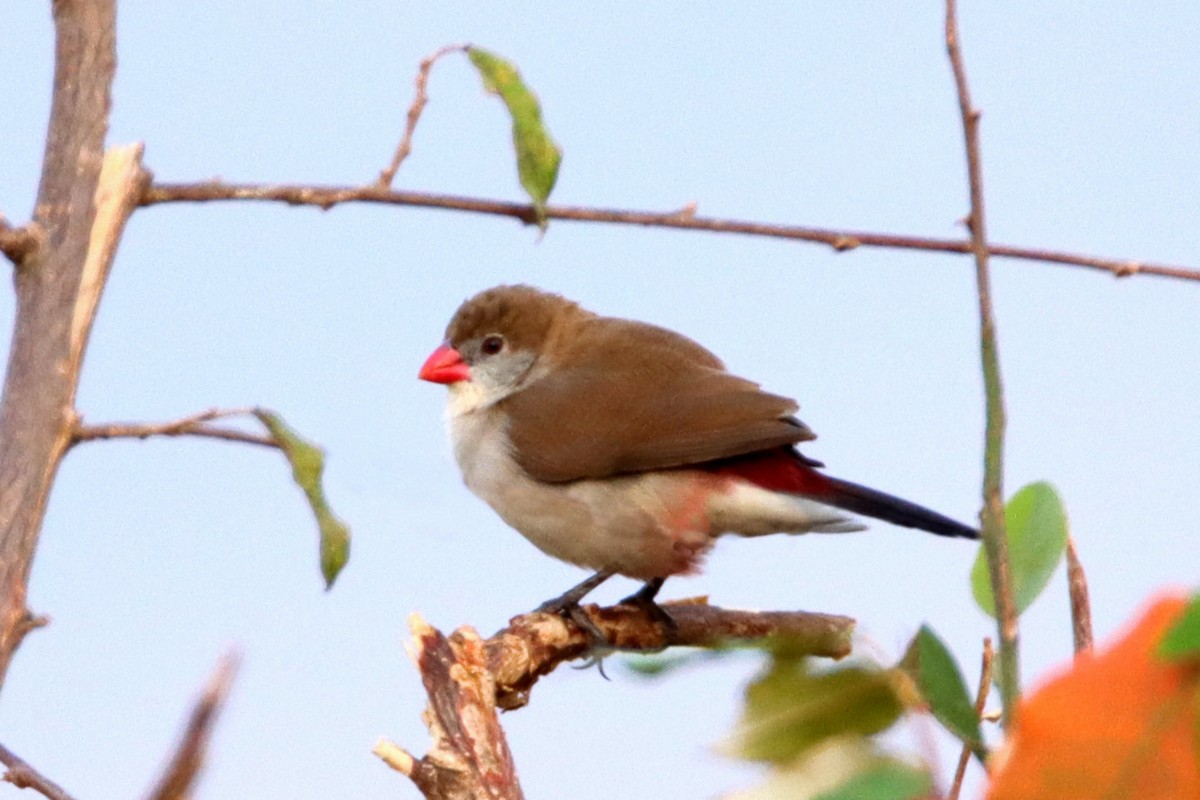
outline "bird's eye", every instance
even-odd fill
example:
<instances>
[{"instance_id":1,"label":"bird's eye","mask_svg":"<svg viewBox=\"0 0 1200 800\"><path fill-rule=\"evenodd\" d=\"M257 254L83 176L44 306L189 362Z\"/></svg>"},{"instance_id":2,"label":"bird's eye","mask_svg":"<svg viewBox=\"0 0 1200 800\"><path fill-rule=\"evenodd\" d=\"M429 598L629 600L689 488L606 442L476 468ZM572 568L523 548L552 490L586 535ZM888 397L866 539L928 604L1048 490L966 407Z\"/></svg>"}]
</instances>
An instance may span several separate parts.
<instances>
[{"instance_id":1,"label":"bird's eye","mask_svg":"<svg viewBox=\"0 0 1200 800\"><path fill-rule=\"evenodd\" d=\"M499 353L503 350L505 343L504 337L497 335L489 335L481 342L481 352L485 355L495 355Z\"/></svg>"}]
</instances>

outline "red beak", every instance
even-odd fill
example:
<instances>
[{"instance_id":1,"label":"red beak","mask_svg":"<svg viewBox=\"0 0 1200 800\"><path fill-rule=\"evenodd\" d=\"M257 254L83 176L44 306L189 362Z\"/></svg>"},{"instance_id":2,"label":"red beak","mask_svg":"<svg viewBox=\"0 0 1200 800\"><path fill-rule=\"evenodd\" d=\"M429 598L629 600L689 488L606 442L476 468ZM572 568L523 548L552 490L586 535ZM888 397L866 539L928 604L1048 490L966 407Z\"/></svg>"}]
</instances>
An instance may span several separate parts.
<instances>
[{"instance_id":1,"label":"red beak","mask_svg":"<svg viewBox=\"0 0 1200 800\"><path fill-rule=\"evenodd\" d=\"M450 384L470 379L469 367L462 358L459 352L448 344L442 344L430 354L422 366L418 374L419 379L435 383Z\"/></svg>"}]
</instances>

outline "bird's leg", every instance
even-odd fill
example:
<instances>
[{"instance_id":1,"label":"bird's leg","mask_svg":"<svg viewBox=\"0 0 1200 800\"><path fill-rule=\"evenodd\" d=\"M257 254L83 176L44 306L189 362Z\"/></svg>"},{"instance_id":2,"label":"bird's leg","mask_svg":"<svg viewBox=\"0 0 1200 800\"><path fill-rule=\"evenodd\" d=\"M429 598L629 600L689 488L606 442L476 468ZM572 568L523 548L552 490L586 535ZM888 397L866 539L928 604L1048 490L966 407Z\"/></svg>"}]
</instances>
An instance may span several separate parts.
<instances>
[{"instance_id":1,"label":"bird's leg","mask_svg":"<svg viewBox=\"0 0 1200 800\"><path fill-rule=\"evenodd\" d=\"M547 601L538 606L536 611L544 613L551 613L564 614L572 607L577 607L582 599L592 591L613 576L612 572L599 571L557 597Z\"/></svg>"},{"instance_id":2,"label":"bird's leg","mask_svg":"<svg viewBox=\"0 0 1200 800\"><path fill-rule=\"evenodd\" d=\"M537 607L536 612L557 614L571 621L585 633L590 641L593 649L607 648L609 643L606 637L579 605L580 601L593 590L613 576L613 572L599 571L557 597L547 601Z\"/></svg>"},{"instance_id":3,"label":"bird's leg","mask_svg":"<svg viewBox=\"0 0 1200 800\"><path fill-rule=\"evenodd\" d=\"M640 608L663 627L669 640L677 631L677 624L670 614L653 600L662 587L665 581L665 577L658 577L648 581L635 593L621 600L619 604L633 606Z\"/></svg>"}]
</instances>

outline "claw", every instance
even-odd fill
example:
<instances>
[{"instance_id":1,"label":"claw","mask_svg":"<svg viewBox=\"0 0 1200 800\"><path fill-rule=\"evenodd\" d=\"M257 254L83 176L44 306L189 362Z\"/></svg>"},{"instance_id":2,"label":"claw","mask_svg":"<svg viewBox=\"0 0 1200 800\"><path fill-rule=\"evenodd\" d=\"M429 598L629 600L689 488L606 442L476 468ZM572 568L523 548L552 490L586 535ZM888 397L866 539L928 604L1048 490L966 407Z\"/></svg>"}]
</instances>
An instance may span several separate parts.
<instances>
[{"instance_id":1,"label":"claw","mask_svg":"<svg viewBox=\"0 0 1200 800\"><path fill-rule=\"evenodd\" d=\"M662 587L666 579L660 577L648 581L635 593L621 600L619 604L637 607L641 609L664 629L665 638L669 641L673 640L678 630L678 624L670 614L653 600Z\"/></svg>"}]
</instances>

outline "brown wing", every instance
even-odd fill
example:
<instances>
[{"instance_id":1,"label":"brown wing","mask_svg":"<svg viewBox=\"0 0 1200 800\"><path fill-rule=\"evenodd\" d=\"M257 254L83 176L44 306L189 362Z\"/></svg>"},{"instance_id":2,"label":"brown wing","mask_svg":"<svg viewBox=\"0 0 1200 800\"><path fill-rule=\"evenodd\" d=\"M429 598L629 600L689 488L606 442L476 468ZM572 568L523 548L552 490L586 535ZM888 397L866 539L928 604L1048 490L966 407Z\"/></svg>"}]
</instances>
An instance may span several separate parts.
<instances>
[{"instance_id":1,"label":"brown wing","mask_svg":"<svg viewBox=\"0 0 1200 800\"><path fill-rule=\"evenodd\" d=\"M535 478L553 483L700 463L813 439L815 434L791 416L798 408L793 400L761 391L757 384L727 373L714 355L688 338L661 328L622 320L595 318L572 333L571 342L548 375L502 401L510 419L509 435L519 464Z\"/></svg>"}]
</instances>

